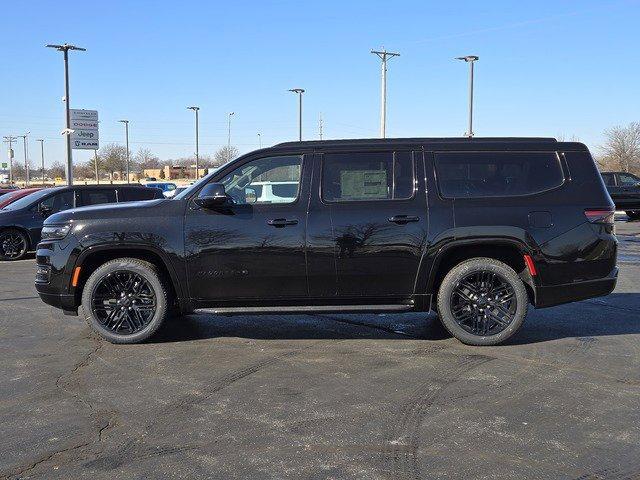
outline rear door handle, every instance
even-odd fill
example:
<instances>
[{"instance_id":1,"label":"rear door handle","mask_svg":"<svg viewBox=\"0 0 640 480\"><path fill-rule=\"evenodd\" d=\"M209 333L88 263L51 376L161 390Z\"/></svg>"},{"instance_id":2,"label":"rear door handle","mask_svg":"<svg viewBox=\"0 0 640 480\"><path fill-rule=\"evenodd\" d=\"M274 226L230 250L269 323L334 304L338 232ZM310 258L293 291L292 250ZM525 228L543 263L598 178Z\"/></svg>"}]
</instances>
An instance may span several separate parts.
<instances>
[{"instance_id":1,"label":"rear door handle","mask_svg":"<svg viewBox=\"0 0 640 480\"><path fill-rule=\"evenodd\" d=\"M287 226L295 225L299 224L297 219L290 220L283 218L279 218L277 219L273 219L267 220L267 224L273 226L277 228L279 228Z\"/></svg>"},{"instance_id":2,"label":"rear door handle","mask_svg":"<svg viewBox=\"0 0 640 480\"><path fill-rule=\"evenodd\" d=\"M396 215L389 218L388 221L393 223L400 224L405 224L411 222L416 222L420 221L418 216L400 215Z\"/></svg>"}]
</instances>

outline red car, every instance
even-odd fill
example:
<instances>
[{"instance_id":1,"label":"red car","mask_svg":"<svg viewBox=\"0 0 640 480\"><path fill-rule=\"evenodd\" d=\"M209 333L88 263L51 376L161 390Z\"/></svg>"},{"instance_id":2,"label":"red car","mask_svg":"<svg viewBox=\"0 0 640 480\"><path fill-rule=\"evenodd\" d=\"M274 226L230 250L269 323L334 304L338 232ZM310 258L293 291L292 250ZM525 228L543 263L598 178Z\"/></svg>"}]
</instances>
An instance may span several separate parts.
<instances>
[{"instance_id":1,"label":"red car","mask_svg":"<svg viewBox=\"0 0 640 480\"><path fill-rule=\"evenodd\" d=\"M1 209L19 199L37 191L41 190L41 188L27 188L25 189L19 189L11 190L5 194L0 197L0 209Z\"/></svg>"}]
</instances>

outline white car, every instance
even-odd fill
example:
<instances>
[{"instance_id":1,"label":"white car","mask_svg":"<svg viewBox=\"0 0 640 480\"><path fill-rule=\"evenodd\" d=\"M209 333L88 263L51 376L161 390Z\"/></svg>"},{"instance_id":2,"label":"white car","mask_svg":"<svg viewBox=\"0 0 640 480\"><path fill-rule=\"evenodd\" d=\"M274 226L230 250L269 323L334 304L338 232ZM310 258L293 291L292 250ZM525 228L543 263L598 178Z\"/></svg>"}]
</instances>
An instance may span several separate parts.
<instances>
[{"instance_id":1,"label":"white car","mask_svg":"<svg viewBox=\"0 0 640 480\"><path fill-rule=\"evenodd\" d=\"M267 181L263 182L254 182L246 186L245 189L247 199L254 197L256 198L255 202L264 203L289 203L296 200L298 189L298 182L294 181Z\"/></svg>"}]
</instances>

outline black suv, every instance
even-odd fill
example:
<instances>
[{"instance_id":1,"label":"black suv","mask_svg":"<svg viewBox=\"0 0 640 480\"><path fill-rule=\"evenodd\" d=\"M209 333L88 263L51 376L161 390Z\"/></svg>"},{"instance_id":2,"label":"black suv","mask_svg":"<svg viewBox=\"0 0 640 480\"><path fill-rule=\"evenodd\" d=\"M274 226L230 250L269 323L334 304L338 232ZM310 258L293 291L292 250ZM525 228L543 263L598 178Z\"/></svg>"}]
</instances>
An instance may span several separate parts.
<instances>
[{"instance_id":1,"label":"black suv","mask_svg":"<svg viewBox=\"0 0 640 480\"><path fill-rule=\"evenodd\" d=\"M640 178L630 173L624 172L601 172L606 186L614 202L617 209L624 210L628 217L632 220L640 219Z\"/></svg>"},{"instance_id":2,"label":"black suv","mask_svg":"<svg viewBox=\"0 0 640 480\"><path fill-rule=\"evenodd\" d=\"M440 139L408 139L320 141L285 143L244 155L194 184L174 198L136 204L89 207L56 214L47 219L42 242L38 245L36 287L43 301L74 315L80 306L89 325L111 343L135 343L150 337L171 313L208 312L214 313L393 312L436 310L445 327L465 344L492 345L507 339L522 326L529 305L544 307L607 294L616 286L616 239L613 232L614 207L587 147L579 143L560 143L553 139Z\"/></svg>"},{"instance_id":3,"label":"black suv","mask_svg":"<svg viewBox=\"0 0 640 480\"><path fill-rule=\"evenodd\" d=\"M125 202L163 198L162 191L137 185L88 185L86 186L59 187L43 189L19 199L0 210L0 260L18 260L24 258L29 250L33 250L40 240L44 220L52 214L78 207L107 203Z\"/></svg>"}]
</instances>

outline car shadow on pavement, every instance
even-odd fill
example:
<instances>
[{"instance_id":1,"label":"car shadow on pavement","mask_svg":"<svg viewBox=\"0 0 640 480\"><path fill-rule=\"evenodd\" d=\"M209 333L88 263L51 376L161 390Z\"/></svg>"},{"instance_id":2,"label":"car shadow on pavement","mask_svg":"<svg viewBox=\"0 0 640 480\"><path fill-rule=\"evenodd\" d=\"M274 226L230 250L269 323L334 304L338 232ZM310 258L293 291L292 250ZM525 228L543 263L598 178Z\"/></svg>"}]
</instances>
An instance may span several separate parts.
<instances>
[{"instance_id":1,"label":"car shadow on pavement","mask_svg":"<svg viewBox=\"0 0 640 480\"><path fill-rule=\"evenodd\" d=\"M167 323L149 342L154 343L183 342L222 337L235 337L259 340L350 339L442 340L451 336L442 326L434 314L418 313L383 315L324 314L314 315L243 315L231 316L209 315L187 315ZM545 342L564 338L640 334L640 293L615 293L608 296L541 310L531 309L522 329L504 344L513 345Z\"/></svg>"}]
</instances>

